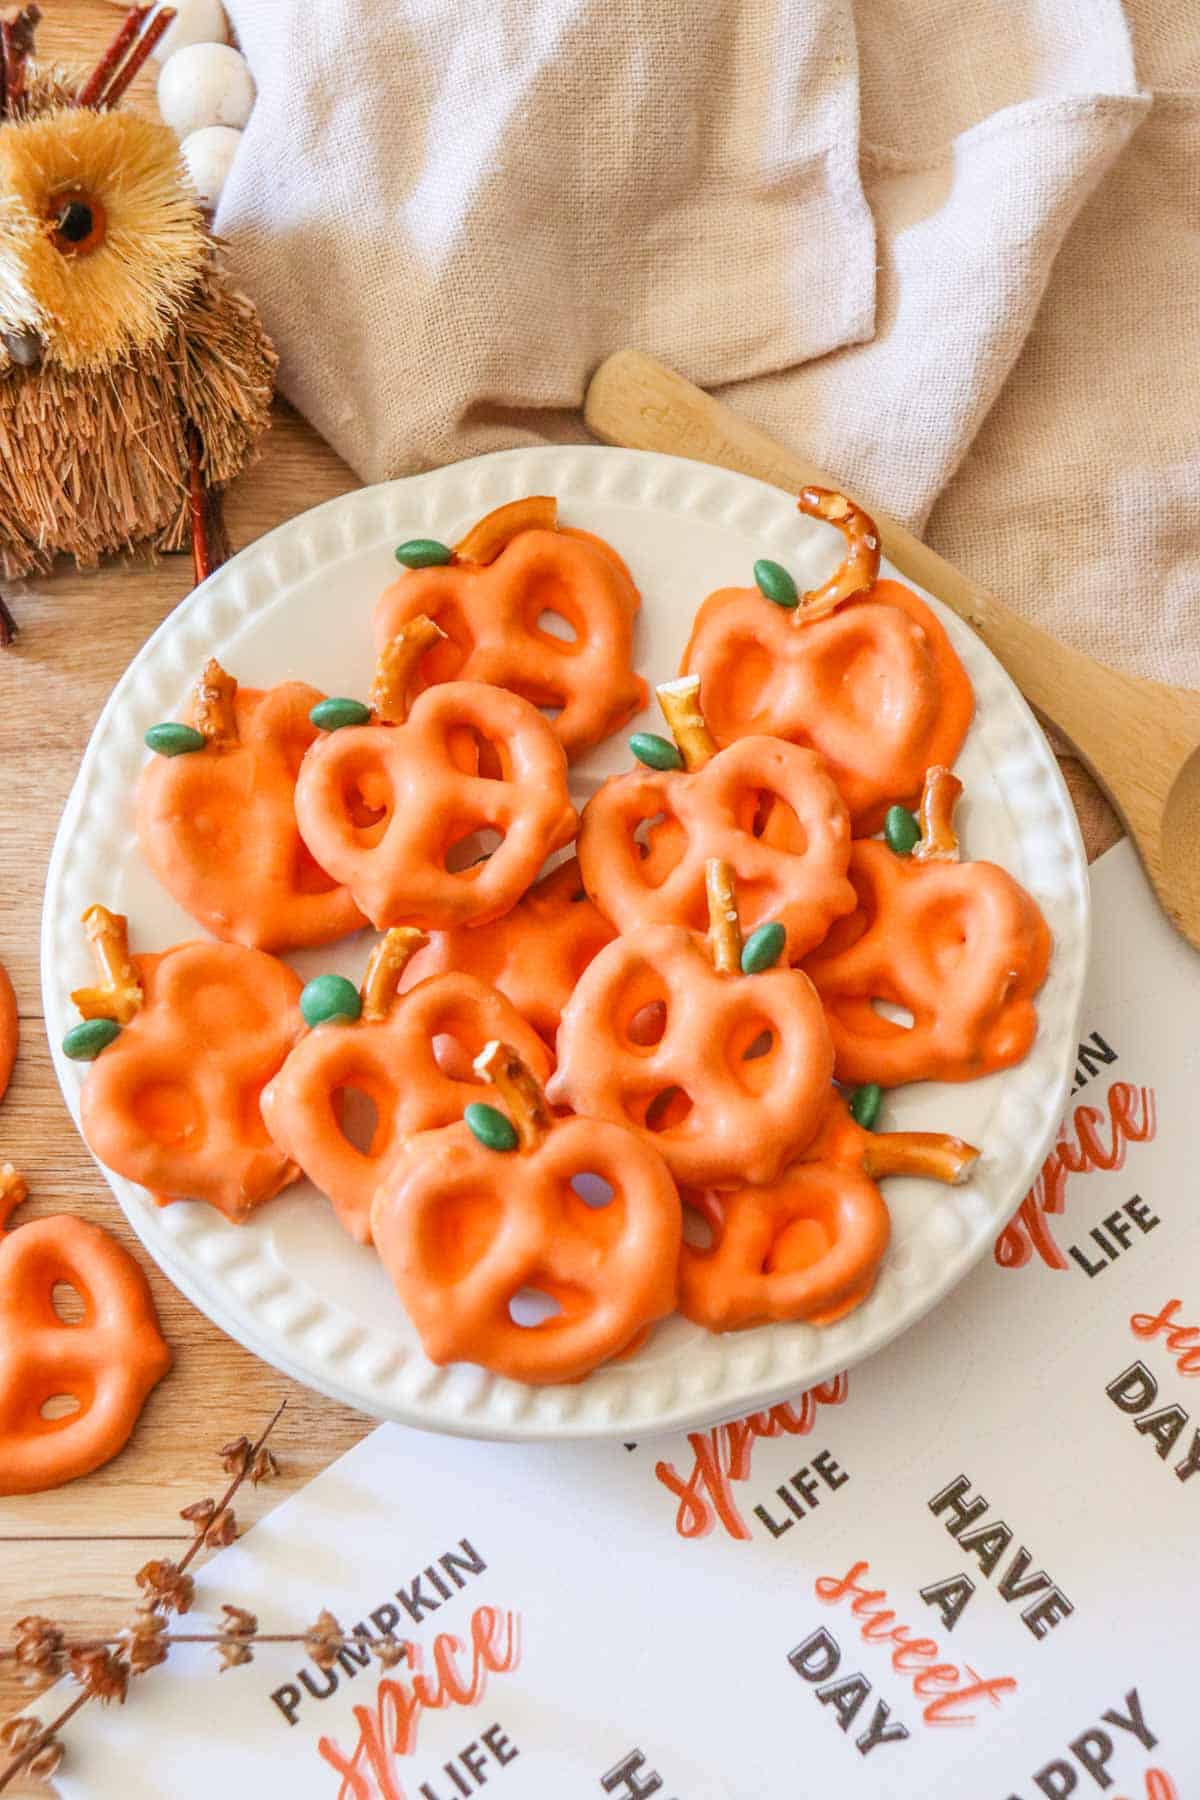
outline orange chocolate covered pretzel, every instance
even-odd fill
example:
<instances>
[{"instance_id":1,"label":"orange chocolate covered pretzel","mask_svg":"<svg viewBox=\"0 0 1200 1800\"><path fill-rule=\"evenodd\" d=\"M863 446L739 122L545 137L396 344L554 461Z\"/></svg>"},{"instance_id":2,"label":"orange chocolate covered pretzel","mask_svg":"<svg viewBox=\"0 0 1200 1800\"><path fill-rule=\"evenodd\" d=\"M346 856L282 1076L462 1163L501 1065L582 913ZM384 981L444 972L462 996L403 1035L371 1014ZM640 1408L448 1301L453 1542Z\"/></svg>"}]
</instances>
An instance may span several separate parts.
<instances>
[{"instance_id":1,"label":"orange chocolate covered pretzel","mask_svg":"<svg viewBox=\"0 0 1200 1800\"><path fill-rule=\"evenodd\" d=\"M718 590L699 608L681 668L700 677L703 708L716 741L722 745L752 734L773 735L814 748L824 756L845 799L856 835L876 831L890 802L915 804L927 767L954 762L971 721L974 700L968 678L932 608L902 584L873 576L878 567L878 536L866 515L843 501L850 511L840 523L851 539L850 555L823 589L774 605L759 588ZM799 510L830 518L829 504L844 498L806 489Z\"/></svg>"},{"instance_id":2,"label":"orange chocolate covered pretzel","mask_svg":"<svg viewBox=\"0 0 1200 1800\"><path fill-rule=\"evenodd\" d=\"M728 864L709 864L710 940L677 926L655 926L621 937L602 950L585 972L564 1012L558 1038L558 1069L549 1086L550 1097L580 1113L634 1127L660 1151L677 1180L700 1187L772 1181L813 1135L823 1115L833 1063L829 1034L817 995L801 971L752 963L750 952L773 927L761 927L743 949ZM775 955L783 951L784 933L776 931ZM748 964L761 972L742 974Z\"/></svg>"},{"instance_id":3,"label":"orange chocolate covered pretzel","mask_svg":"<svg viewBox=\"0 0 1200 1800\"><path fill-rule=\"evenodd\" d=\"M78 1218L60 1215L32 1221L0 1237L0 1496L39 1492L89 1473L115 1456L128 1440L148 1394L170 1367L171 1354L162 1337L147 1281L131 1254L105 1231ZM0 1169L0 1230L26 1193L25 1183L8 1164ZM82 1317L68 1324L55 1309L54 1290L61 1283L73 1288L83 1303ZM74 1411L46 1416L48 1402L65 1397L77 1402Z\"/></svg>"},{"instance_id":4,"label":"orange chocolate covered pretzel","mask_svg":"<svg viewBox=\"0 0 1200 1800\"><path fill-rule=\"evenodd\" d=\"M100 986L71 995L87 1021L112 1020L111 1034L71 1047L86 1031L78 1026L63 1044L69 1053L93 1058L81 1096L81 1128L86 1141L102 1164L150 1189L161 1203L188 1198L207 1201L237 1224L300 1173L271 1140L260 1113L260 1095L304 1029L298 1003L302 984L292 970L266 953L227 943L189 941L158 954L128 956L126 919L94 906L86 916L105 978Z\"/></svg>"},{"instance_id":5,"label":"orange chocolate covered pretzel","mask_svg":"<svg viewBox=\"0 0 1200 1800\"><path fill-rule=\"evenodd\" d=\"M680 1262L680 1312L714 1332L739 1329L775 1321L834 1322L869 1297L890 1239L890 1214L875 1181L892 1174L923 1175L957 1185L966 1179L979 1153L960 1139L936 1133L871 1133L854 1122L844 1101L833 1094L820 1131L797 1162L772 1185L722 1192L685 1193L684 1199L701 1213L712 1231L712 1244L704 1248L684 1241Z\"/></svg>"},{"instance_id":6,"label":"orange chocolate covered pretzel","mask_svg":"<svg viewBox=\"0 0 1200 1800\"><path fill-rule=\"evenodd\" d=\"M899 855L878 839L855 842L849 871L859 899L856 911L834 926L826 943L804 963L824 1003L834 1044L838 1079L851 1084L876 1083L886 1087L921 1079L956 1081L973 1079L1020 1061L1030 1047L1038 1024L1033 1000L1045 977L1051 948L1050 934L1035 901L1005 870L989 862L956 863L957 842L948 813L959 784L942 769L931 770L921 815L932 835L924 837L909 857ZM881 1015L876 1000L902 1008L912 1015L911 1026Z\"/></svg>"},{"instance_id":7,"label":"orange chocolate covered pretzel","mask_svg":"<svg viewBox=\"0 0 1200 1800\"><path fill-rule=\"evenodd\" d=\"M327 875L307 850L297 828L294 807L295 779L303 754L319 735L308 714L324 697L304 682L288 681L266 690L242 688L213 660L206 666L193 695L190 727L156 726L147 741L165 746L143 769L137 788L136 821L140 848L151 870L185 910L219 938L274 952L328 943L360 928L365 922L346 888Z\"/></svg>"},{"instance_id":8,"label":"orange chocolate covered pretzel","mask_svg":"<svg viewBox=\"0 0 1200 1800\"><path fill-rule=\"evenodd\" d=\"M557 527L557 505L552 497L533 497L504 506L478 523L459 544L448 564L410 569L384 592L375 611L376 643L380 649L406 624L422 614L436 620L445 637L425 653L418 671L419 687L459 678L507 688L535 705L561 709L552 726L570 759L617 730L646 705L646 684L632 669L632 632L641 598L624 563L610 546L590 533ZM543 628L545 613L557 614L574 632L569 642Z\"/></svg>"},{"instance_id":9,"label":"orange chocolate covered pretzel","mask_svg":"<svg viewBox=\"0 0 1200 1800\"><path fill-rule=\"evenodd\" d=\"M555 1120L539 1087L509 1045L489 1044L475 1067L495 1084L509 1116L489 1107L472 1108L468 1121L410 1139L373 1202L372 1227L375 1244L430 1357L437 1364L469 1359L503 1376L529 1383L571 1382L635 1345L674 1306L681 1217L678 1195L663 1159L638 1135L610 1122L576 1117ZM513 1315L514 1300L532 1293L558 1307L554 1315L523 1325ZM612 1192L596 1205L598 1184Z\"/></svg>"},{"instance_id":10,"label":"orange chocolate covered pretzel","mask_svg":"<svg viewBox=\"0 0 1200 1800\"><path fill-rule=\"evenodd\" d=\"M274 1141L330 1199L341 1224L358 1242L370 1242L370 1204L404 1138L459 1121L468 1102L482 1098L483 1088L470 1065L488 1041L503 1033L542 1080L550 1073L551 1057L536 1033L497 989L460 970L429 977L399 999L396 989L408 960L424 941L421 932L403 927L391 929L376 947L364 977L359 1019L320 1023L296 1046L262 1096L263 1115ZM346 1136L340 1117L345 1092L365 1093L375 1107L376 1118L369 1144L361 1150Z\"/></svg>"},{"instance_id":11,"label":"orange chocolate covered pretzel","mask_svg":"<svg viewBox=\"0 0 1200 1800\"><path fill-rule=\"evenodd\" d=\"M0 1099L6 1091L11 1077L19 1042L19 1017L15 994L7 970L0 963Z\"/></svg>"},{"instance_id":12,"label":"orange chocolate covered pretzel","mask_svg":"<svg viewBox=\"0 0 1200 1800\"><path fill-rule=\"evenodd\" d=\"M315 857L350 889L363 911L381 929L406 923L428 930L487 923L507 912L530 886L547 855L574 838L577 820L567 793L565 756L549 725L532 704L513 693L473 681L454 681L424 690L409 707L409 693L422 649L442 634L428 619L417 618L402 629L381 654L373 696L377 722L333 731L306 753L296 785L296 814L302 835ZM457 847L484 830L502 834L495 850L466 867L451 867Z\"/></svg>"},{"instance_id":13,"label":"orange chocolate covered pretzel","mask_svg":"<svg viewBox=\"0 0 1200 1800\"><path fill-rule=\"evenodd\" d=\"M728 862L735 876L742 925L748 931L771 919L785 929L789 959L796 960L823 939L832 921L853 908L855 895L846 875L851 844L845 804L819 757L811 751L765 736L745 737L719 752L697 704L699 679L692 677L660 686L658 696L678 746L683 770L644 768L605 781L583 811L578 848L580 868L590 895L621 932L652 924L672 924L702 930L707 922L705 867L714 857ZM649 825L644 844L636 835Z\"/></svg>"},{"instance_id":14,"label":"orange chocolate covered pretzel","mask_svg":"<svg viewBox=\"0 0 1200 1800\"><path fill-rule=\"evenodd\" d=\"M598 951L615 936L612 927L587 895L576 859L571 857L537 881L511 911L489 925L456 928L429 934L429 942L412 958L401 978L401 992L434 974L457 970L468 972L498 989L551 1047L554 1043L562 1012L581 974ZM490 1035L508 1037L512 1033L497 1031Z\"/></svg>"}]
</instances>

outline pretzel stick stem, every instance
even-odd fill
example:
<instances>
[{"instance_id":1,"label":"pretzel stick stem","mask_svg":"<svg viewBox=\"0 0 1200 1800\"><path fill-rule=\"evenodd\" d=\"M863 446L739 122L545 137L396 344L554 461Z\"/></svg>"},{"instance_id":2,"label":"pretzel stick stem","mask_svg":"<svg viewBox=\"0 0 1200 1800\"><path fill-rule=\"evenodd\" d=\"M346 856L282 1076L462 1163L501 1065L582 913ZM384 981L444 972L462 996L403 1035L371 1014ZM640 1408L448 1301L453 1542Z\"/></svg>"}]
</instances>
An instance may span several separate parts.
<instances>
[{"instance_id":1,"label":"pretzel stick stem","mask_svg":"<svg viewBox=\"0 0 1200 1800\"><path fill-rule=\"evenodd\" d=\"M732 869L725 860L713 858L705 863L705 880L709 919L709 941L714 967L719 973L738 974L741 967L742 936Z\"/></svg>"},{"instance_id":2,"label":"pretzel stick stem","mask_svg":"<svg viewBox=\"0 0 1200 1800\"><path fill-rule=\"evenodd\" d=\"M682 757L686 769L690 772L701 768L717 753L718 745L707 724L700 703L700 677L686 676L657 686L656 693L662 712Z\"/></svg>"},{"instance_id":3,"label":"pretzel stick stem","mask_svg":"<svg viewBox=\"0 0 1200 1800\"><path fill-rule=\"evenodd\" d=\"M428 940L425 932L413 927L396 927L388 930L375 946L368 961L360 988L363 1022L377 1022L386 1018L395 1002L399 980L412 957Z\"/></svg>"},{"instance_id":4,"label":"pretzel stick stem","mask_svg":"<svg viewBox=\"0 0 1200 1800\"><path fill-rule=\"evenodd\" d=\"M504 1102L517 1133L521 1150L526 1153L536 1149L553 1123L553 1117L541 1085L517 1052L510 1045L492 1039L474 1061L474 1069L481 1078L491 1084Z\"/></svg>"},{"instance_id":5,"label":"pretzel stick stem","mask_svg":"<svg viewBox=\"0 0 1200 1800\"><path fill-rule=\"evenodd\" d=\"M433 645L445 638L445 632L428 616L421 614L404 624L384 647L378 658L370 699L372 708L379 721L391 724L403 724L407 717L411 702L409 691L420 659Z\"/></svg>"},{"instance_id":6,"label":"pretzel stick stem","mask_svg":"<svg viewBox=\"0 0 1200 1800\"><path fill-rule=\"evenodd\" d=\"M959 861L959 843L954 821L954 810L963 790L963 783L945 766L935 765L926 772L919 811L921 838L911 851L914 861L952 863Z\"/></svg>"},{"instance_id":7,"label":"pretzel stick stem","mask_svg":"<svg viewBox=\"0 0 1200 1800\"><path fill-rule=\"evenodd\" d=\"M863 1171L873 1180L892 1175L927 1177L951 1185L961 1185L967 1180L980 1154L976 1148L959 1138L941 1133L919 1132L874 1133L865 1148L862 1160Z\"/></svg>"},{"instance_id":8,"label":"pretzel stick stem","mask_svg":"<svg viewBox=\"0 0 1200 1800\"><path fill-rule=\"evenodd\" d=\"M127 917L94 903L81 916L100 979L98 986L73 991L70 997L84 1019L104 1018L126 1025L137 1014L143 1002L143 990L129 951Z\"/></svg>"},{"instance_id":9,"label":"pretzel stick stem","mask_svg":"<svg viewBox=\"0 0 1200 1800\"><path fill-rule=\"evenodd\" d=\"M804 592L792 613L792 626L800 626L829 615L845 601L870 588L877 579L880 565L880 540L878 530L870 516L843 495L825 488L811 486L803 489L798 498L798 510L805 515L821 519L836 526L846 539L847 554L827 582L819 588Z\"/></svg>"},{"instance_id":10,"label":"pretzel stick stem","mask_svg":"<svg viewBox=\"0 0 1200 1800\"><path fill-rule=\"evenodd\" d=\"M193 699L194 724L212 747L227 747L237 743L238 735L234 706L238 685L236 679L227 673L215 658L210 658L197 681Z\"/></svg>"},{"instance_id":11,"label":"pretzel stick stem","mask_svg":"<svg viewBox=\"0 0 1200 1800\"><path fill-rule=\"evenodd\" d=\"M454 548L456 562L483 565L492 563L511 540L522 532L534 529L557 530L557 502L554 496L530 496L506 504L494 510L475 523Z\"/></svg>"}]
</instances>

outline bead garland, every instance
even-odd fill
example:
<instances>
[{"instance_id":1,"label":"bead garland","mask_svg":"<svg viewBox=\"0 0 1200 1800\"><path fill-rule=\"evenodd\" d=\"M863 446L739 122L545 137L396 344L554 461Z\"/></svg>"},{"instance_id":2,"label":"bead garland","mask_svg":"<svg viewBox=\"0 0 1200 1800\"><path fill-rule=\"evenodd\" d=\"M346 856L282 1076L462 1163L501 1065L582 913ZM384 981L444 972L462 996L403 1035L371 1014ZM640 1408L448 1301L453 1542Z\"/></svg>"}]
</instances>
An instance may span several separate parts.
<instances>
[{"instance_id":1,"label":"bead garland","mask_svg":"<svg viewBox=\"0 0 1200 1800\"><path fill-rule=\"evenodd\" d=\"M156 89L160 115L181 140L181 150L188 173L205 209L216 209L254 103L255 85L245 58L229 41L229 24L220 0L171 0L177 16L155 48L154 55L162 64Z\"/></svg>"}]
</instances>

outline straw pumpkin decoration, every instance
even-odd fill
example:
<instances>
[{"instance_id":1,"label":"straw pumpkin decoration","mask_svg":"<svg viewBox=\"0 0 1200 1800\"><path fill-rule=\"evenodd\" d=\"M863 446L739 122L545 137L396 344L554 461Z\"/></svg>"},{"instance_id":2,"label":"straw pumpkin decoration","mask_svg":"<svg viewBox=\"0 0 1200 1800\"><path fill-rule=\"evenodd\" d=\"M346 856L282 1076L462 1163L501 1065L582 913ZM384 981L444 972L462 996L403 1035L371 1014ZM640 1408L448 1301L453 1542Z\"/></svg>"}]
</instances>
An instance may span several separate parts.
<instances>
[{"instance_id":1,"label":"straw pumpkin decoration","mask_svg":"<svg viewBox=\"0 0 1200 1800\"><path fill-rule=\"evenodd\" d=\"M253 308L226 278L172 131L150 119L114 110L173 15L165 7L146 25L146 7L134 8L94 72L76 77L42 69L31 62L39 10L28 4L8 16L4 77L0 89L0 355L0 575L10 580L48 569L65 553L83 569L140 546L167 552L191 544L197 581L229 554L218 503L223 488L253 459L269 416L277 359ZM0 601L0 642L9 643L16 628L10 610Z\"/></svg>"}]
</instances>

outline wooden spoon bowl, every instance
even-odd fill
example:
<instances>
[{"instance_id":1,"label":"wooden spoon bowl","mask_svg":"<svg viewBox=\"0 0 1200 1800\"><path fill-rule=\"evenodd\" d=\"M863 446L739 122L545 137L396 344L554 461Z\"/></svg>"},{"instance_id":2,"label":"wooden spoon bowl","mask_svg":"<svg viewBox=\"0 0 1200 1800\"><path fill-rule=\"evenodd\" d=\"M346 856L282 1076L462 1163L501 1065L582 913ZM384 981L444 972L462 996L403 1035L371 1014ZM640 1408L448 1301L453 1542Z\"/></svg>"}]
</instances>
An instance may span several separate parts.
<instances>
[{"instance_id":1,"label":"wooden spoon bowl","mask_svg":"<svg viewBox=\"0 0 1200 1800\"><path fill-rule=\"evenodd\" d=\"M1120 674L1069 648L1017 615L894 521L872 508L885 554L900 571L948 605L981 636L1040 715L1063 732L1109 796L1133 840L1168 919L1187 940L1200 949L1200 693ZM585 401L585 418L593 434L606 443L682 456L744 472L794 493L807 484L839 488L839 483L649 356L625 350L608 358L593 377Z\"/></svg>"}]
</instances>

